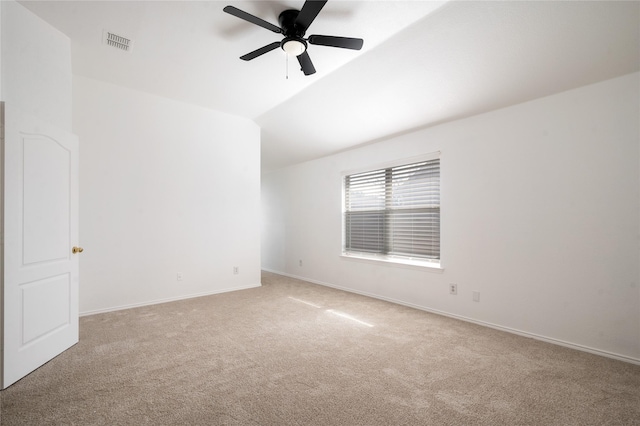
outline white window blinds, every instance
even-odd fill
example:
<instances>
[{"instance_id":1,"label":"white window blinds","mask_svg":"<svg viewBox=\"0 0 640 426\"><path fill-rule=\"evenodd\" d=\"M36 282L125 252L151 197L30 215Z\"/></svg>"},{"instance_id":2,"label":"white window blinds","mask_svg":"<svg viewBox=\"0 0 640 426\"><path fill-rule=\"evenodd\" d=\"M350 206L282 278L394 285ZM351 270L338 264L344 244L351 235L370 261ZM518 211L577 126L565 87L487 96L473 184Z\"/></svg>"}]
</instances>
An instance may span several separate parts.
<instances>
[{"instance_id":1,"label":"white window blinds","mask_svg":"<svg viewBox=\"0 0 640 426\"><path fill-rule=\"evenodd\" d=\"M437 159L345 176L345 214L344 218L345 232L345 253L358 253L436 261L440 259L440 163L438 159Z\"/></svg>"}]
</instances>

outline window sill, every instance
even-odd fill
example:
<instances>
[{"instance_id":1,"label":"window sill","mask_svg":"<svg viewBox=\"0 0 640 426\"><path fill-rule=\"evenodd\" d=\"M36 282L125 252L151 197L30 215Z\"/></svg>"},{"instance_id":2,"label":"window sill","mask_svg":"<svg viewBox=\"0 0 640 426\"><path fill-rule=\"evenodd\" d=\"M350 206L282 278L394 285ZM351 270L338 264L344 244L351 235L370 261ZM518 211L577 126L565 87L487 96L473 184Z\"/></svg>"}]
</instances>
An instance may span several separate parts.
<instances>
[{"instance_id":1,"label":"window sill","mask_svg":"<svg viewBox=\"0 0 640 426\"><path fill-rule=\"evenodd\" d=\"M418 260L397 258L374 256L370 256L359 254L348 254L344 253L340 255L341 259L366 262L372 262L382 264L386 264L390 266L409 267L407 268L424 270L435 273L442 273L444 270L439 263Z\"/></svg>"}]
</instances>

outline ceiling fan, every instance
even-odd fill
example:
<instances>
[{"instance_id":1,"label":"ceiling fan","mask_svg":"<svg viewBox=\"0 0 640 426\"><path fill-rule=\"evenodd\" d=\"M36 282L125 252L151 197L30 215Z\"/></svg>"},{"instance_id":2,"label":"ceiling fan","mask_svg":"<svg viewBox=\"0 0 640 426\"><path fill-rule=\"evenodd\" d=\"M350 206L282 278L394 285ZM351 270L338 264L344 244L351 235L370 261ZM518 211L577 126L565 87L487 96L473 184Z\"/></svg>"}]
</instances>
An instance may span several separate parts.
<instances>
[{"instance_id":1,"label":"ceiling fan","mask_svg":"<svg viewBox=\"0 0 640 426\"><path fill-rule=\"evenodd\" d=\"M240 57L241 60L249 61L279 47L287 53L296 56L304 74L309 75L314 74L316 71L307 51L308 44L359 50L363 47L363 39L321 35L314 35L304 38L306 31L327 2L327 0L306 0L301 10L289 9L280 13L278 20L280 25L279 27L257 17L232 6L225 6L223 11L237 17L276 33L283 34L284 38L280 41L271 43Z\"/></svg>"}]
</instances>

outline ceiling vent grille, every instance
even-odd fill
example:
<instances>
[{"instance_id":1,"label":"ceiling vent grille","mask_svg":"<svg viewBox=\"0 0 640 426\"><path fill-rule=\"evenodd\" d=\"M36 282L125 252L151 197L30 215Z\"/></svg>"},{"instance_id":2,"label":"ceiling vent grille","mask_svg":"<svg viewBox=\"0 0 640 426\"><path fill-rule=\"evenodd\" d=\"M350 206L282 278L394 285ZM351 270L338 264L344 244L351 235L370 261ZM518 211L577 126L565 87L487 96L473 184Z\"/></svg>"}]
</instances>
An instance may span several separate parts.
<instances>
[{"instance_id":1,"label":"ceiling vent grille","mask_svg":"<svg viewBox=\"0 0 640 426\"><path fill-rule=\"evenodd\" d=\"M121 50L127 52L131 51L133 46L133 41L127 38L106 30L104 30L103 35L103 42L107 45Z\"/></svg>"}]
</instances>

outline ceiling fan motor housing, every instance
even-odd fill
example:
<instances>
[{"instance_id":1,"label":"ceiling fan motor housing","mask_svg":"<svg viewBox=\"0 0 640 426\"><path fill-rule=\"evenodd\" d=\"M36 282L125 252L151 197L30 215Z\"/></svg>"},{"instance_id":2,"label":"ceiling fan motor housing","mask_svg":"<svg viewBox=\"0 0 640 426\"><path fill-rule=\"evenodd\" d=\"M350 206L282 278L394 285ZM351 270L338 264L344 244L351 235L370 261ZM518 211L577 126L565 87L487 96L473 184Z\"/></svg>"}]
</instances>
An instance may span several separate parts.
<instances>
[{"instance_id":1,"label":"ceiling fan motor housing","mask_svg":"<svg viewBox=\"0 0 640 426\"><path fill-rule=\"evenodd\" d=\"M280 13L278 20L285 36L280 45L281 48L287 53L296 56L298 56L306 51L307 45L306 41L303 39L306 29L296 25L295 24L299 11L291 8L290 10L286 10Z\"/></svg>"},{"instance_id":2,"label":"ceiling fan motor housing","mask_svg":"<svg viewBox=\"0 0 640 426\"><path fill-rule=\"evenodd\" d=\"M306 28L302 28L295 25L296 20L300 11L294 9L290 9L284 11L280 13L278 20L280 27L283 31L283 34L288 37L297 37L302 38L306 32Z\"/></svg>"}]
</instances>

